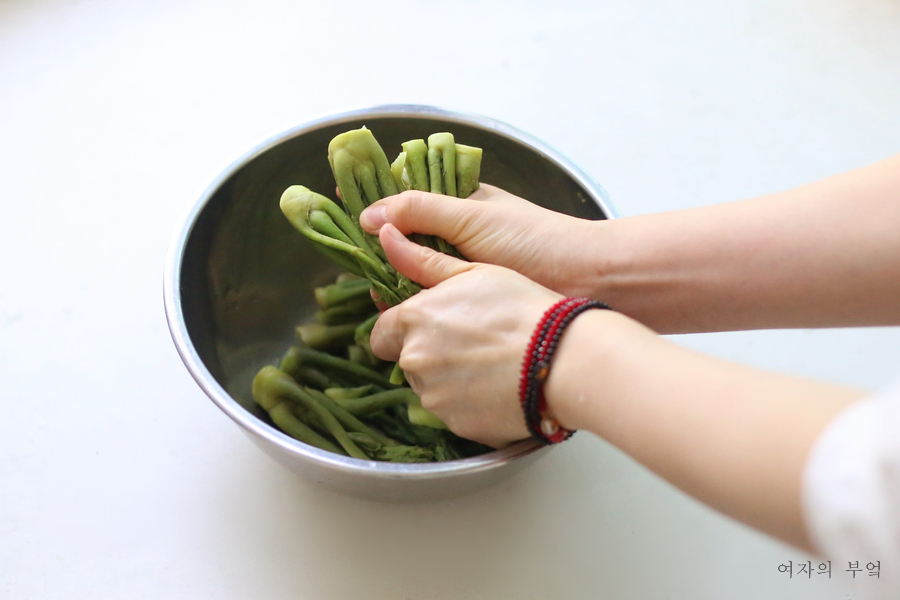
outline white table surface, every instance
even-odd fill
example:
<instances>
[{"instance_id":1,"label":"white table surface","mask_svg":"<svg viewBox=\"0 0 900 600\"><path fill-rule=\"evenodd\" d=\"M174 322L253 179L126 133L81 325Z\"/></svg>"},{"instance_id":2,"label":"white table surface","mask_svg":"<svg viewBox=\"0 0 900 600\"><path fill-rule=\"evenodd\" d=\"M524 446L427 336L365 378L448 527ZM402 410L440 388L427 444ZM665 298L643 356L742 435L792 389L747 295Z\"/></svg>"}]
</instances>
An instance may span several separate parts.
<instances>
[{"instance_id":1,"label":"white table surface","mask_svg":"<svg viewBox=\"0 0 900 600\"><path fill-rule=\"evenodd\" d=\"M692 1L572 2L305 2L1 0L0 5L0 265L0 597L13 599L94 598L524 599L533 598L695 599L865 599L866 589L847 595L848 574L789 580L776 567L807 558L695 503L598 439L582 434L507 484L457 500L414 506L374 504L316 489L270 461L205 397L183 368L166 331L161 294L163 259L177 221L207 182L231 160L261 139L297 123L346 108L393 102L433 104L495 117L539 136L570 156L604 185L626 215L710 204L781 190L896 154L900 129L900 6L888 0L709 2ZM675 338L679 342L732 360L867 387L884 385L900 367L900 329L732 333Z\"/></svg>"}]
</instances>

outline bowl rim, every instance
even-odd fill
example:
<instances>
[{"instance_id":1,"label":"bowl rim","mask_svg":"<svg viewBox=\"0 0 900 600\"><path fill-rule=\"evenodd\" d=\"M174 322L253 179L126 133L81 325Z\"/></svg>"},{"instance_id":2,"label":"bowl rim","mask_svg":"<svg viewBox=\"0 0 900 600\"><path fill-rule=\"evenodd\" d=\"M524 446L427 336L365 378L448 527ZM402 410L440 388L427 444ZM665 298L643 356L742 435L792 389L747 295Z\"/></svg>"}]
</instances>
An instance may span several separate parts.
<instances>
[{"instance_id":1,"label":"bowl rim","mask_svg":"<svg viewBox=\"0 0 900 600\"><path fill-rule=\"evenodd\" d=\"M429 479L453 476L492 469L545 447L534 440L523 440L486 454L459 460L436 463L412 464L393 463L345 457L310 446L288 436L248 411L222 387L207 368L197 352L188 333L182 310L180 283L184 253L198 218L217 191L240 169L265 152L293 138L326 126L331 126L366 118L416 117L479 127L528 146L548 160L555 163L582 186L609 219L620 218L621 214L603 187L565 156L538 138L505 123L484 116L423 105L390 104L355 109L318 117L270 136L234 160L215 177L183 215L172 239L167 253L163 290L165 312L169 331L179 355L195 382L220 409L247 432L278 447L285 452L326 465L332 469L367 476L377 473L380 477Z\"/></svg>"}]
</instances>

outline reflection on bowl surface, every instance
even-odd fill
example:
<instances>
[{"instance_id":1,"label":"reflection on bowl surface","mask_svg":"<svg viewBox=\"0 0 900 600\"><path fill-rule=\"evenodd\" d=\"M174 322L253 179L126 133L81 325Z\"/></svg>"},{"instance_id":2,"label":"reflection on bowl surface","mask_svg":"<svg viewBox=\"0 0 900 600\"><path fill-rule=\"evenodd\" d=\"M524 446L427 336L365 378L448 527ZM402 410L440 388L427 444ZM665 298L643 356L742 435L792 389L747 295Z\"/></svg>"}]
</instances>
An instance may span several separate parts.
<instances>
[{"instance_id":1,"label":"reflection on bowl surface","mask_svg":"<svg viewBox=\"0 0 900 600\"><path fill-rule=\"evenodd\" d=\"M613 218L618 214L601 187L554 150L518 130L489 119L418 106L385 106L336 115L292 129L260 145L228 168L200 197L174 238L166 266L165 291L166 312L175 345L192 375L213 401L243 428L253 442L283 465L313 481L356 496L387 500L423 500L444 498L482 487L514 472L543 454L531 440L467 460L425 464L400 464L363 461L327 453L289 438L270 425L264 412L252 400L249 381L262 366L275 363L292 342L294 325L311 319L316 309L312 288L331 281L340 270L321 255L286 221L277 204L284 189L298 183L334 199L334 183L327 159L327 145L336 134L364 126L370 128L390 158L400 151L400 143L441 131L451 131L459 142L484 149L481 179L555 211L591 219Z\"/></svg>"}]
</instances>

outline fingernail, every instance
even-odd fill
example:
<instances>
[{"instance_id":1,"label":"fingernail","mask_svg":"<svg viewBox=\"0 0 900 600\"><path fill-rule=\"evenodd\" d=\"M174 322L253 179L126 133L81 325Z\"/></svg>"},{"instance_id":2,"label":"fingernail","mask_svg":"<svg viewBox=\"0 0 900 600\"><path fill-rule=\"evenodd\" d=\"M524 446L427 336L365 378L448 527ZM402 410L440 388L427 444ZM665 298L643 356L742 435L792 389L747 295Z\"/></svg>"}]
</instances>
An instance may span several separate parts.
<instances>
[{"instance_id":1,"label":"fingernail","mask_svg":"<svg viewBox=\"0 0 900 600\"><path fill-rule=\"evenodd\" d=\"M360 215L360 224L368 233L377 233L380 229L387 221L386 206L370 206L363 211Z\"/></svg>"}]
</instances>

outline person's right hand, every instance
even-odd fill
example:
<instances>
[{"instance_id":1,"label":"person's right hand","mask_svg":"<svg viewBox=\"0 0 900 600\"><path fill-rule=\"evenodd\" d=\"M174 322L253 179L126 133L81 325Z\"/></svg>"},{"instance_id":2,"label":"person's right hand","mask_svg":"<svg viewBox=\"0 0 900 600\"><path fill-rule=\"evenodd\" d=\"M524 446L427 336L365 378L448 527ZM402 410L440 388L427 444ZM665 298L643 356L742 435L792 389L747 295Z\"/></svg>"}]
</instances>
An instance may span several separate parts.
<instances>
[{"instance_id":1,"label":"person's right hand","mask_svg":"<svg viewBox=\"0 0 900 600\"><path fill-rule=\"evenodd\" d=\"M392 224L403 234L418 233L439 236L453 245L470 260L502 266L516 271L542 285L567 296L593 296L599 266L591 263L591 248L597 248L597 222L573 217L549 210L490 185L483 184L468 200L417 191L408 191L376 202L360 214L360 224L368 233L376 234L386 222Z\"/></svg>"}]
</instances>

